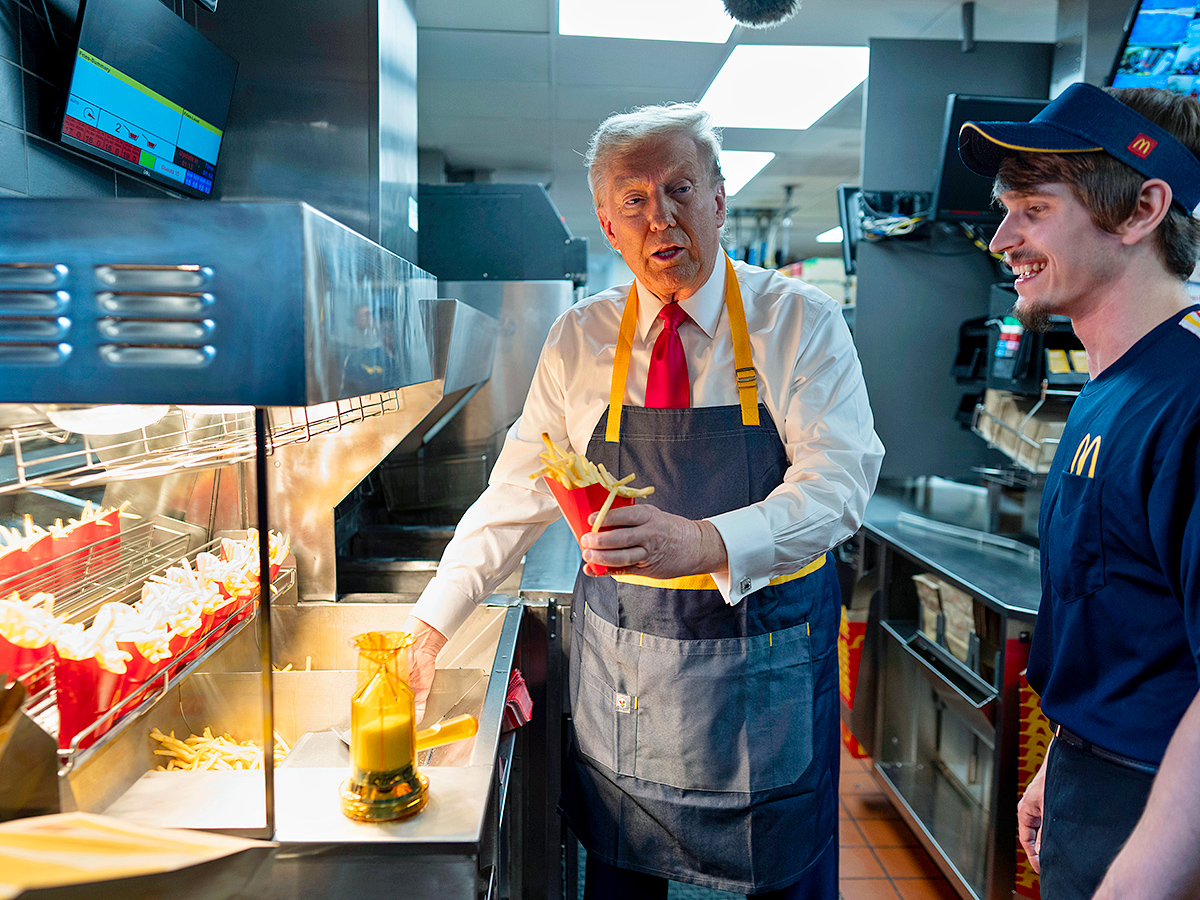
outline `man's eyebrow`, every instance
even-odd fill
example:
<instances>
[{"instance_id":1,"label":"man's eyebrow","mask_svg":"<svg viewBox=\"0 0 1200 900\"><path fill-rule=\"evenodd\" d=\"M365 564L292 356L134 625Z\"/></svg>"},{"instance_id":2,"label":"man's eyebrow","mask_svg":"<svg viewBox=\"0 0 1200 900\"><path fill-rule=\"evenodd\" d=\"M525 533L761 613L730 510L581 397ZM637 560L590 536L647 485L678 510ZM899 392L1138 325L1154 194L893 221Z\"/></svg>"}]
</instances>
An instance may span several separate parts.
<instances>
[{"instance_id":1,"label":"man's eyebrow","mask_svg":"<svg viewBox=\"0 0 1200 900\"><path fill-rule=\"evenodd\" d=\"M612 183L612 189L616 190L631 185L639 185L644 184L653 179L644 174L631 174L622 176L614 176ZM682 180L695 181L694 177L690 174L685 166L681 166L663 173L662 182L668 184Z\"/></svg>"}]
</instances>

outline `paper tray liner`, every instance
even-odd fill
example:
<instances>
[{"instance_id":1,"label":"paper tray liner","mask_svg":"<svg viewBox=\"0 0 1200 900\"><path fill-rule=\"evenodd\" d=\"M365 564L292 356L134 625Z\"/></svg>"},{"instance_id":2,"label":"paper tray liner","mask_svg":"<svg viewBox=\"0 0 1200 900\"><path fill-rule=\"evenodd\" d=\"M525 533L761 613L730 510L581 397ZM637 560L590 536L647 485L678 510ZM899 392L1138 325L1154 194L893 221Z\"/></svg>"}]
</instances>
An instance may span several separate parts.
<instances>
[{"instance_id":1,"label":"paper tray liner","mask_svg":"<svg viewBox=\"0 0 1200 900\"><path fill-rule=\"evenodd\" d=\"M592 529L587 520L591 514L601 509L609 494L608 489L597 483L581 488L568 488L553 478L544 479L577 540L581 540L583 535ZM617 496L609 509L633 505L634 498ZM589 574L599 576L607 574L609 570L604 566L588 563ZM600 531L608 531L608 527L602 526Z\"/></svg>"},{"instance_id":2,"label":"paper tray liner","mask_svg":"<svg viewBox=\"0 0 1200 900\"><path fill-rule=\"evenodd\" d=\"M188 830L151 828L113 818L84 813L65 813L22 819L0 825L0 900L16 896L28 900L90 900L94 898L204 898L208 900L233 896L252 879L272 847L272 843Z\"/></svg>"}]
</instances>

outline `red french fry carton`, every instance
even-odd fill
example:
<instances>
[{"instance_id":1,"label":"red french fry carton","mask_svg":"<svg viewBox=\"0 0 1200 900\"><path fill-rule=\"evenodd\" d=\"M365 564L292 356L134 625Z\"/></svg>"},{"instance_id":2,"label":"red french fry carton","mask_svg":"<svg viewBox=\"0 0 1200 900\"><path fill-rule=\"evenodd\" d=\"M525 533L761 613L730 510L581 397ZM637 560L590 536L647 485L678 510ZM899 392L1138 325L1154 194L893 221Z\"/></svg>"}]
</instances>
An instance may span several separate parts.
<instances>
[{"instance_id":1,"label":"red french fry carton","mask_svg":"<svg viewBox=\"0 0 1200 900\"><path fill-rule=\"evenodd\" d=\"M587 522L591 514L600 510L608 498L609 490L599 483L580 488L567 488L554 478L543 478L553 495L577 540L581 540L583 534L591 531L591 525ZM634 498L618 496L614 498L610 509L633 505ZM608 567L588 563L589 574L600 576L608 573ZM600 531L610 530L602 525Z\"/></svg>"},{"instance_id":2,"label":"red french fry carton","mask_svg":"<svg viewBox=\"0 0 1200 900\"><path fill-rule=\"evenodd\" d=\"M25 593L31 594L39 592L55 593L57 588L57 573L53 563L54 553L53 536L47 531L25 546L25 560L27 565Z\"/></svg>"},{"instance_id":3,"label":"red french fry carton","mask_svg":"<svg viewBox=\"0 0 1200 900\"><path fill-rule=\"evenodd\" d=\"M28 691L33 692L40 689L45 676L41 674L34 680L40 683L36 686L31 682L30 675L41 665L51 658L53 653L52 643L48 640L43 645L32 647L22 646L0 635L0 673L7 674L10 678L25 681Z\"/></svg>"},{"instance_id":4,"label":"red french fry carton","mask_svg":"<svg viewBox=\"0 0 1200 900\"><path fill-rule=\"evenodd\" d=\"M33 581L32 569L34 565L28 551L24 546L15 545L6 548L0 557L0 596L6 596L14 591L24 594L32 593L29 589L32 585Z\"/></svg>"},{"instance_id":5,"label":"red french fry carton","mask_svg":"<svg viewBox=\"0 0 1200 900\"><path fill-rule=\"evenodd\" d=\"M147 685L169 662L170 657L154 662L145 656L134 641L117 641L117 647L131 654L132 658L126 665L126 672L121 678L118 694L120 698L127 698L132 695L142 695L132 706L136 706L149 691Z\"/></svg>"},{"instance_id":6,"label":"red french fry carton","mask_svg":"<svg viewBox=\"0 0 1200 900\"><path fill-rule=\"evenodd\" d=\"M89 547L89 570L93 576L102 575L113 570L120 562L120 541L121 521L119 508L113 508L96 517L89 523L87 543Z\"/></svg>"},{"instance_id":7,"label":"red french fry carton","mask_svg":"<svg viewBox=\"0 0 1200 900\"><path fill-rule=\"evenodd\" d=\"M52 545L52 556L56 560L57 576L57 590L49 588L45 589L53 593L70 591L77 588L86 576L90 551L87 536L91 523L74 522L66 528L53 534Z\"/></svg>"},{"instance_id":8,"label":"red french fry carton","mask_svg":"<svg viewBox=\"0 0 1200 900\"><path fill-rule=\"evenodd\" d=\"M94 657L79 660L60 657L55 651L54 671L55 675L56 698L60 721L58 743L60 749L69 749L72 741L78 734L96 723L118 701L124 675L104 669ZM111 718L102 723L80 742L80 749L88 747L112 727L113 722Z\"/></svg>"}]
</instances>

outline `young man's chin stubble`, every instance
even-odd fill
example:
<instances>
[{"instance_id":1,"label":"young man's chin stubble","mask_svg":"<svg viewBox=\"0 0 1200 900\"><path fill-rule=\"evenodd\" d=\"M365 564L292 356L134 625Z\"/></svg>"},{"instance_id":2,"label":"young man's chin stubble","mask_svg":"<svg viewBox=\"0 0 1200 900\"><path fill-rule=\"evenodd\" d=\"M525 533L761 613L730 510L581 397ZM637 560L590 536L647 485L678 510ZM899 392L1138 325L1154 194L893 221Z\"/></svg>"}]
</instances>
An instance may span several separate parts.
<instances>
[{"instance_id":1,"label":"young man's chin stubble","mask_svg":"<svg viewBox=\"0 0 1200 900\"><path fill-rule=\"evenodd\" d=\"M1037 308L1022 307L1018 304L1011 310L1011 315L1017 319L1024 328L1030 331L1042 333L1049 331L1051 323L1050 315L1042 310Z\"/></svg>"}]
</instances>

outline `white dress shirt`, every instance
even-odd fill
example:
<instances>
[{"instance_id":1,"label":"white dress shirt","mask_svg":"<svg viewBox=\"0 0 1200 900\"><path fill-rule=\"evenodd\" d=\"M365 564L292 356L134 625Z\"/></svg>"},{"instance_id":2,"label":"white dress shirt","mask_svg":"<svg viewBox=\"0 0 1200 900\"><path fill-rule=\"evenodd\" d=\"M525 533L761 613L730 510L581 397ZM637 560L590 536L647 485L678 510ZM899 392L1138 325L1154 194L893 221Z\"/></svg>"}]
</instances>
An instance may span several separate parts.
<instances>
[{"instance_id":1,"label":"white dress shirt","mask_svg":"<svg viewBox=\"0 0 1200 900\"><path fill-rule=\"evenodd\" d=\"M791 463L782 483L762 502L711 517L728 551L728 573L712 573L722 595L732 605L778 576L788 575L856 533L879 472L884 448L877 437L858 358L839 304L817 289L773 271L734 262L743 298L760 401L769 409ZM450 637L479 602L490 595L560 512L543 481L528 476L542 466L543 431L565 448L585 455L597 423L606 415L619 326L629 284L588 297L565 312L550 328L522 413L509 431L485 491L463 516L433 578L411 613ZM678 327L688 361L694 407L738 405L734 355L725 307L725 267L719 255L710 279L692 296L679 303L692 319ZM663 326L658 316L663 302L638 283L638 319L625 390L624 404L643 407L647 372L654 343Z\"/></svg>"}]
</instances>

